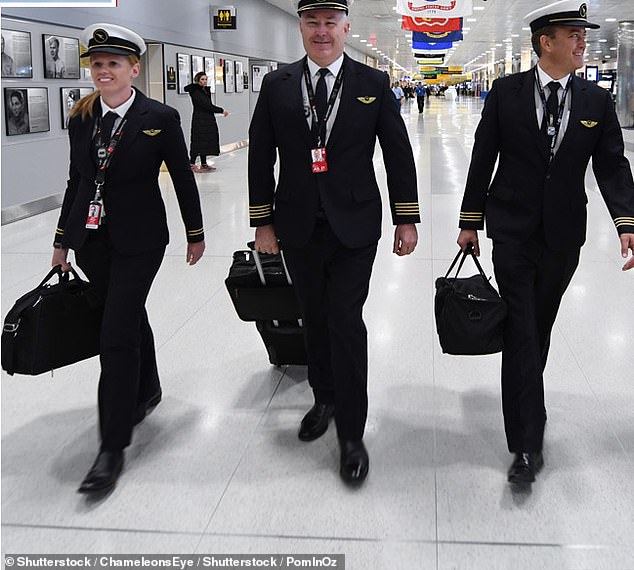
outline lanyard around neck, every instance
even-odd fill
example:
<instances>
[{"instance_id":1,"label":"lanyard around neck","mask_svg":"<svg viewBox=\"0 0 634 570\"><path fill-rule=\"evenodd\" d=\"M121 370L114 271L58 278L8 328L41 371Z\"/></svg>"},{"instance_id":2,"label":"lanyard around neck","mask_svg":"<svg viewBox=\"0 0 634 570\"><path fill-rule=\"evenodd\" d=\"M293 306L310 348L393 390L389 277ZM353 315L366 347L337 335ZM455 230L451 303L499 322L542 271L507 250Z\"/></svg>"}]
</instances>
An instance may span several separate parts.
<instances>
[{"instance_id":1,"label":"lanyard around neck","mask_svg":"<svg viewBox=\"0 0 634 570\"><path fill-rule=\"evenodd\" d=\"M103 117L99 117L95 139L95 145L97 150L98 162L97 172L95 178L95 183L100 191L104 183L106 171L110 165L115 150L122 137L123 131L128 119L124 116L120 123L116 128L112 135L108 140L108 134L102 132L102 121Z\"/></svg>"},{"instance_id":2,"label":"lanyard around neck","mask_svg":"<svg viewBox=\"0 0 634 570\"><path fill-rule=\"evenodd\" d=\"M538 70L536 65L535 69L536 83L538 91L543 107L543 121L549 120L548 127L550 128L554 128L550 144L550 154L549 161L551 161L554 155L554 150L563 118L563 112L567 95L572 83L572 74L570 74L567 82L558 108L557 117L551 116L548 110L544 89L542 85Z\"/></svg>"},{"instance_id":3,"label":"lanyard around neck","mask_svg":"<svg viewBox=\"0 0 634 570\"><path fill-rule=\"evenodd\" d=\"M310 72L307 61L305 58L304 63L304 75L311 112L312 121L317 127L318 139L317 146L322 147L325 142L321 140L322 127L326 124L333 110L336 99L340 90L343 78L343 63L336 77L334 85L327 104L326 112L320 121L317 115L315 101L315 96L312 84Z\"/></svg>"}]
</instances>

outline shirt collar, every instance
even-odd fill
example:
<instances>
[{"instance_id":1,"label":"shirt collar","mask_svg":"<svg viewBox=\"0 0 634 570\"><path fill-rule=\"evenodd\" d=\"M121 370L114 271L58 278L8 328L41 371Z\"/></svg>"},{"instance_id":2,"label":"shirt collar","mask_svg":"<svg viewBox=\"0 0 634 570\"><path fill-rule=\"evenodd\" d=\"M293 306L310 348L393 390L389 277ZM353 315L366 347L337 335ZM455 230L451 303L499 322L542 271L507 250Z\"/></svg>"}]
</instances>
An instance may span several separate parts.
<instances>
[{"instance_id":1,"label":"shirt collar","mask_svg":"<svg viewBox=\"0 0 634 570\"><path fill-rule=\"evenodd\" d=\"M326 67L335 78L340 70L343 63L344 55L342 54L339 58ZM308 66L311 76L312 77L316 76L321 68L320 66L307 57Z\"/></svg>"},{"instance_id":2,"label":"shirt collar","mask_svg":"<svg viewBox=\"0 0 634 570\"><path fill-rule=\"evenodd\" d=\"M557 81L564 90L569 80L570 74L565 75L565 76L558 80L555 80L551 77L543 70L539 64L537 64L537 68L539 76L541 82L544 87L549 83L553 81Z\"/></svg>"},{"instance_id":3,"label":"shirt collar","mask_svg":"<svg viewBox=\"0 0 634 570\"><path fill-rule=\"evenodd\" d=\"M132 105L135 99L136 94L136 90L132 88L132 94L130 98L122 104L115 108L111 108L104 102L103 98L100 99L102 110L102 117L106 115L107 112L113 112L120 117L124 117L127 112Z\"/></svg>"}]
</instances>

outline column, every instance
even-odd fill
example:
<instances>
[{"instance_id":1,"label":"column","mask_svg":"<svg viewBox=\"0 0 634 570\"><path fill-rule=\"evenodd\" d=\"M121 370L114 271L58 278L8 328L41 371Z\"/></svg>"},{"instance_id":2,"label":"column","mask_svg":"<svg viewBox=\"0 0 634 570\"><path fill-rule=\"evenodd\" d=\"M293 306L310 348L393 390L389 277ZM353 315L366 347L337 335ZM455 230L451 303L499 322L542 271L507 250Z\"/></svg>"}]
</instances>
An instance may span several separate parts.
<instances>
[{"instance_id":1,"label":"column","mask_svg":"<svg viewBox=\"0 0 634 570\"><path fill-rule=\"evenodd\" d=\"M621 21L618 27L617 76L616 109L619 120L622 127L634 127L634 21Z\"/></svg>"}]
</instances>

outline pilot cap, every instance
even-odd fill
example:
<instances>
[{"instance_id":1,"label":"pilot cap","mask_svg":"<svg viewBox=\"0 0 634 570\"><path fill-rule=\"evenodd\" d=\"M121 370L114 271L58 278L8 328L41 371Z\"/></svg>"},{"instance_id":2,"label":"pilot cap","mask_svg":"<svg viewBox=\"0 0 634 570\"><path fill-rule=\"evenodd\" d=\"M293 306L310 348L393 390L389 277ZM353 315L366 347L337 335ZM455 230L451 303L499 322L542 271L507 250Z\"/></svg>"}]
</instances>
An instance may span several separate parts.
<instances>
[{"instance_id":1,"label":"pilot cap","mask_svg":"<svg viewBox=\"0 0 634 570\"><path fill-rule=\"evenodd\" d=\"M302 13L313 10L339 10L343 11L347 14L354 0L296 0L298 15L302 16Z\"/></svg>"},{"instance_id":2,"label":"pilot cap","mask_svg":"<svg viewBox=\"0 0 634 570\"><path fill-rule=\"evenodd\" d=\"M587 4L578 2L580 0L560 0L526 14L525 18L530 24L531 32L533 33L547 26L553 25L574 26L597 29L601 26L587 21Z\"/></svg>"},{"instance_id":3,"label":"pilot cap","mask_svg":"<svg viewBox=\"0 0 634 570\"><path fill-rule=\"evenodd\" d=\"M87 57L94 53L108 53L120 55L134 55L141 56L146 50L146 45L143 39L136 33L124 27L117 25L105 23L97 23L89 26L82 31L80 36L80 40L83 45L87 47L87 51L80 57Z\"/></svg>"}]
</instances>

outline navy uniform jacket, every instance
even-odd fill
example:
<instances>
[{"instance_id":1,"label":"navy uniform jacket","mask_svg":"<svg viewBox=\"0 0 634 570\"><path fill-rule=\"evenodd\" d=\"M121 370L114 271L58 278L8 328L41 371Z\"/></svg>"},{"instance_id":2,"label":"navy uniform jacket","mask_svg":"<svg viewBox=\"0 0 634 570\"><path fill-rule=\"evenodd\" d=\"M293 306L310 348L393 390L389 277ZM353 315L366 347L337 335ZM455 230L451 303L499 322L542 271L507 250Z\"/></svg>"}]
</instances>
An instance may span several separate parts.
<instances>
[{"instance_id":1,"label":"navy uniform jacket","mask_svg":"<svg viewBox=\"0 0 634 570\"><path fill-rule=\"evenodd\" d=\"M568 251L578 248L585 242L587 196L583 182L590 157L597 183L619 233L634 233L634 184L629 163L624 154L623 138L610 95L607 91L578 77L573 77L570 116L564 137L550 165L548 161L549 152L537 120L534 91L535 69L495 80L485 103L481 120L475 134L475 142L460 215L460 228L482 230L486 216L488 236L496 241L518 243L526 241L542 224L547 244L555 251ZM492 182L491 177L499 154L499 164Z\"/></svg>"},{"instance_id":2,"label":"navy uniform jacket","mask_svg":"<svg viewBox=\"0 0 634 570\"><path fill-rule=\"evenodd\" d=\"M363 247L377 242L381 232L381 200L373 165L373 157L377 136L382 148L394 225L420 222L414 159L406 129L391 91L387 75L355 61L344 55L343 68L343 82L339 107L326 147L328 172L313 175L310 149L316 146L304 113L302 91L304 60L297 61L265 76L250 126L249 165L250 225L254 227L274 223L277 235L282 242L294 247L302 247L312 234L320 204L336 236L347 248ZM280 158L279 180L276 187L274 171L277 150Z\"/></svg>"},{"instance_id":3,"label":"navy uniform jacket","mask_svg":"<svg viewBox=\"0 0 634 570\"><path fill-rule=\"evenodd\" d=\"M127 123L106 174L103 196L109 238L114 248L121 253L137 254L166 245L169 239L165 208L161 195L158 179L161 163L165 162L173 182L185 227L188 243L204 240L201 207L197 188L190 164L177 110L149 98L137 90L134 102L126 114ZM54 241L75 250L80 249L91 230L85 228L89 205L95 194L96 157L92 140L96 116L101 116L101 105L97 99L92 118L73 117L69 123L70 149L70 173Z\"/></svg>"}]
</instances>

